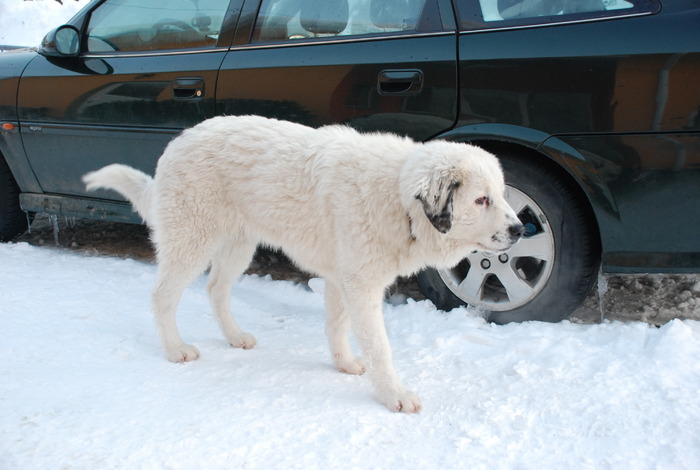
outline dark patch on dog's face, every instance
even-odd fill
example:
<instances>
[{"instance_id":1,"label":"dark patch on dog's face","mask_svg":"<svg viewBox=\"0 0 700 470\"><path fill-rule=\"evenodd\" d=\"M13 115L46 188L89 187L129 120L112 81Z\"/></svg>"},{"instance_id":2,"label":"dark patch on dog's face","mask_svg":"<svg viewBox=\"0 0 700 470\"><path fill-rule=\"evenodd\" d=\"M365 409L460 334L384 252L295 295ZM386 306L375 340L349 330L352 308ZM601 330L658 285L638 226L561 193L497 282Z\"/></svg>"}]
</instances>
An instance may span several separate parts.
<instances>
[{"instance_id":1,"label":"dark patch on dog's face","mask_svg":"<svg viewBox=\"0 0 700 470\"><path fill-rule=\"evenodd\" d=\"M453 204L455 191L460 186L460 182L452 182L445 188L441 187L437 194L431 200L427 200L419 195L415 198L421 201L425 215L434 227L441 233L445 234L451 229L453 216ZM447 192L444 203L440 204L441 196L445 190Z\"/></svg>"}]
</instances>

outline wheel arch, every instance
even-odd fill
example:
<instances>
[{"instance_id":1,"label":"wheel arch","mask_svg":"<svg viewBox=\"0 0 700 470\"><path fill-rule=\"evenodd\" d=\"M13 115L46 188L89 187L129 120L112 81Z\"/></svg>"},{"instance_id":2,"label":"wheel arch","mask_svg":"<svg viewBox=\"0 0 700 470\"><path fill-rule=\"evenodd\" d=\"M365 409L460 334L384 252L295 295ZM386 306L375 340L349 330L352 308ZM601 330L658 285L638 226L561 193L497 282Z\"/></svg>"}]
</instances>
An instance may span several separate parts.
<instances>
[{"instance_id":1,"label":"wheel arch","mask_svg":"<svg viewBox=\"0 0 700 470\"><path fill-rule=\"evenodd\" d=\"M581 155L578 151L554 136L532 129L509 125L491 124L481 124L456 128L435 138L476 145L498 156L506 154L517 155L523 158L544 166L553 173L570 189L585 212L588 220L594 225L592 232L597 235L598 254L602 254L604 221L611 217L619 220L617 205L608 188L598 176L592 164Z\"/></svg>"}]
</instances>

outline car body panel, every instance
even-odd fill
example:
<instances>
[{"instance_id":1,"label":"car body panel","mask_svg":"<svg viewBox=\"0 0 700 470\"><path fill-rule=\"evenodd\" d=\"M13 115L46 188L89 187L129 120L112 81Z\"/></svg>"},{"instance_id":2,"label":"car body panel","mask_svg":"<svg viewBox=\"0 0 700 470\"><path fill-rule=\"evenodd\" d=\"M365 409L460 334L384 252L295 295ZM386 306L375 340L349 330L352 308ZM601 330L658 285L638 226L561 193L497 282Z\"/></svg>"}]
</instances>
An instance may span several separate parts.
<instances>
[{"instance_id":1,"label":"car body panel","mask_svg":"<svg viewBox=\"0 0 700 470\"><path fill-rule=\"evenodd\" d=\"M57 60L38 56L29 64L22 78L18 94L19 114L26 153L43 191L47 193L83 196L88 195L80 176L117 160L153 174L158 158L169 141L180 131L214 115L214 101L218 71L226 50L194 54L171 54L167 55L62 59ZM177 83L195 84L203 95L178 98Z\"/></svg>"},{"instance_id":2,"label":"car body panel","mask_svg":"<svg viewBox=\"0 0 700 470\"><path fill-rule=\"evenodd\" d=\"M4 129L0 132L0 154L7 156L6 160L9 167L20 187L24 191L41 192L41 188L25 155L20 132L20 126L17 114L17 96L21 75L26 67L37 55L36 49L18 49L8 52L0 53L0 123L6 123L12 125L12 130Z\"/></svg>"},{"instance_id":3,"label":"car body panel","mask_svg":"<svg viewBox=\"0 0 700 470\"><path fill-rule=\"evenodd\" d=\"M577 165L578 170L593 176L608 189L610 199L603 204L595 204L603 243L603 262L606 270L635 272L640 268L661 271L677 269L695 271L700 260L700 241L697 229L700 225L700 211L697 206L700 198L700 136L696 134L639 134L559 137L563 141L576 148L585 158L586 164Z\"/></svg>"}]
</instances>

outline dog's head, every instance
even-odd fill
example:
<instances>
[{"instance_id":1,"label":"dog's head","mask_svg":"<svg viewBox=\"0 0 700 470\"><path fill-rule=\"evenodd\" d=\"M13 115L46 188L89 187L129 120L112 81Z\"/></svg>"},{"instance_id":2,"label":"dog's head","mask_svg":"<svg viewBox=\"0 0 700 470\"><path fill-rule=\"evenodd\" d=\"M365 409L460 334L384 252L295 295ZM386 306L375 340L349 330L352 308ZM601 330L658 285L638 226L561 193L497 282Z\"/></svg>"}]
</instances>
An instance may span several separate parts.
<instances>
[{"instance_id":1,"label":"dog's head","mask_svg":"<svg viewBox=\"0 0 700 470\"><path fill-rule=\"evenodd\" d=\"M437 231L452 239L461 241L477 250L495 252L506 251L523 236L524 228L505 198L505 186L503 173L497 158L492 154L472 145L442 141L434 141L420 145L419 150L408 159L402 171L402 193L405 201L410 197L419 202L426 218Z\"/></svg>"}]
</instances>

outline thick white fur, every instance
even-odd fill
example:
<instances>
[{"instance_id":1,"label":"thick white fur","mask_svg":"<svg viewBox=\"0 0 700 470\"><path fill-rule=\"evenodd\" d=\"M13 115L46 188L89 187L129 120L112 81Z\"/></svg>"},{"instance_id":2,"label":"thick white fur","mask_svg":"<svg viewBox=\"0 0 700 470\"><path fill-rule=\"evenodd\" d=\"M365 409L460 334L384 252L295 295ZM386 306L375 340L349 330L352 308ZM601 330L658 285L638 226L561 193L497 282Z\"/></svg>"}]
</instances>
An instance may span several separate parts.
<instances>
[{"instance_id":1,"label":"thick white fur","mask_svg":"<svg viewBox=\"0 0 700 470\"><path fill-rule=\"evenodd\" d=\"M352 354L348 336L352 328L367 362L368 370L381 401L393 410L420 411L420 399L404 387L394 369L382 313L383 291L399 275L408 275L427 266L452 267L473 250L504 251L520 237L511 233L519 221L504 199L504 180L496 157L474 146L443 141L421 143L388 134L362 134L341 125L316 129L297 124L251 116L213 118L187 130L169 144L160 159L154 179L125 165L111 165L84 176L88 189L113 188L127 197L151 228L159 266L152 304L161 338L169 359L177 362L198 359L199 350L183 342L176 326L175 314L183 289L211 264L208 289L214 313L228 342L235 347L252 348L257 340L240 329L230 312L230 287L248 265L258 244L279 247L302 267L326 279L327 335L337 369L354 375L365 372L365 363ZM427 214L441 213L450 220L438 230Z\"/></svg>"}]
</instances>

